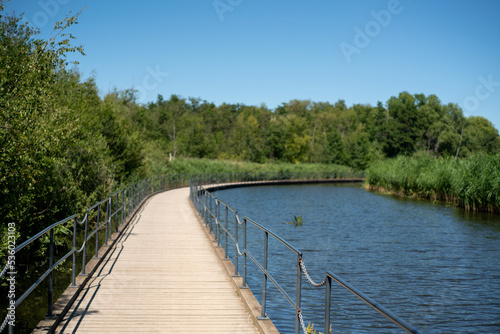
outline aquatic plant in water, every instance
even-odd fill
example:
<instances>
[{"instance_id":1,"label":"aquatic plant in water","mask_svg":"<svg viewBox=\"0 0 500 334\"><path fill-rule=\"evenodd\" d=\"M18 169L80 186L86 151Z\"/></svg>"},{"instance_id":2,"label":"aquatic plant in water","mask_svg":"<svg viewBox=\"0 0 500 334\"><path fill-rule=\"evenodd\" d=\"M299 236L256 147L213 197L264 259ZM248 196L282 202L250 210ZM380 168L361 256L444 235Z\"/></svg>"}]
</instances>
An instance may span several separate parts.
<instances>
[{"instance_id":1,"label":"aquatic plant in water","mask_svg":"<svg viewBox=\"0 0 500 334\"><path fill-rule=\"evenodd\" d=\"M294 220L286 223L289 224L296 226L294 227L301 226L302 226L303 222L303 218L302 216L298 216L294 215Z\"/></svg>"}]
</instances>

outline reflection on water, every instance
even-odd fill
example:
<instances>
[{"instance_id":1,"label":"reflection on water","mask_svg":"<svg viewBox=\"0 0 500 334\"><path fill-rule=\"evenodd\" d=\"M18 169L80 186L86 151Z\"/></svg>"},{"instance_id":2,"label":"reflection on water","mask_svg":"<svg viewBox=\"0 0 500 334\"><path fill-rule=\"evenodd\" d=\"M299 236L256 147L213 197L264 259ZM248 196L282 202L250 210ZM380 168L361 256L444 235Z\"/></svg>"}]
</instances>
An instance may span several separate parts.
<instances>
[{"instance_id":1,"label":"reflection on water","mask_svg":"<svg viewBox=\"0 0 500 334\"><path fill-rule=\"evenodd\" d=\"M349 185L292 185L288 186L264 186L224 190L216 193L219 198L243 214L266 226L303 251L306 264L314 280L321 281L326 270L334 272L400 317L426 333L500 333L500 215L466 213L449 206L422 201L408 200L368 192L360 187ZM400 329L338 286L333 287L331 316L334 333L402 333ZM270 270L290 296L295 296L296 258L287 248L271 240L270 245ZM268 283L268 313L282 333L291 333L294 327L294 313L288 302ZM306 322L313 321L322 332L324 308L324 289L312 289L303 279L302 309ZM248 249L261 259L263 234L256 230L249 230ZM249 265L249 284L260 301L261 294L262 274L253 266ZM285 224L295 215L303 216L303 226Z\"/></svg>"}]
</instances>

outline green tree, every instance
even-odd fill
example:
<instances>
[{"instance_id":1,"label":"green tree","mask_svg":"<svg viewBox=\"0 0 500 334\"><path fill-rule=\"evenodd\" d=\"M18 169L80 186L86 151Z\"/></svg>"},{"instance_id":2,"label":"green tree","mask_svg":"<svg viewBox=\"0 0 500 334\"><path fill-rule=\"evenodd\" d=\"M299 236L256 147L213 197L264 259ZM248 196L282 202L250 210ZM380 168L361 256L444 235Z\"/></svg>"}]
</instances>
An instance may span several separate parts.
<instances>
[{"instance_id":1,"label":"green tree","mask_svg":"<svg viewBox=\"0 0 500 334\"><path fill-rule=\"evenodd\" d=\"M133 122L133 115L136 111L137 107L133 92L129 91L122 91L107 95L104 99L96 119L100 122L100 131L106 140L108 147L113 158L113 163L115 170L116 181L125 182L132 176L139 178L144 177L146 173L140 169L144 165L143 146L143 142L136 126Z\"/></svg>"},{"instance_id":2,"label":"green tree","mask_svg":"<svg viewBox=\"0 0 500 334\"><path fill-rule=\"evenodd\" d=\"M466 156L472 153L477 153L481 152L490 153L496 153L500 148L498 145L498 130L493 126L491 122L484 118L479 116L470 116L466 121L463 130L463 136L462 155Z\"/></svg>"},{"instance_id":3,"label":"green tree","mask_svg":"<svg viewBox=\"0 0 500 334\"><path fill-rule=\"evenodd\" d=\"M81 84L77 72L67 70L66 55L71 52L82 52L82 47L72 47L70 43L73 37L62 32L76 22L76 15L56 24L53 38L47 41L37 38L38 32L26 24L21 23L21 18L6 14L2 6L0 12L0 199L0 212L5 222L15 221L20 240L25 240L49 224L82 210L93 199L101 198L105 191L112 187L112 171L106 144L101 134L92 127L91 110L100 106L97 91L92 78ZM2 224L0 228L5 229L6 224Z\"/></svg>"}]
</instances>

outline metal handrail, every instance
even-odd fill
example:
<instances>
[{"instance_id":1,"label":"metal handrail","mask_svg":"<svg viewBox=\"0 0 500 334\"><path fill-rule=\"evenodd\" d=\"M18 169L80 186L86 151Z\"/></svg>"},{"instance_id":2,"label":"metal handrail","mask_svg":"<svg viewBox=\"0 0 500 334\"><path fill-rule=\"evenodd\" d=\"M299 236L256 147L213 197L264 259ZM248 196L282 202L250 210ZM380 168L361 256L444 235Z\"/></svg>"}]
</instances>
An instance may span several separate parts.
<instances>
[{"instance_id":1,"label":"metal handrail","mask_svg":"<svg viewBox=\"0 0 500 334\"><path fill-rule=\"evenodd\" d=\"M96 241L95 257L98 257L99 243L99 231L105 226L106 234L104 238L105 246L111 238L112 232L111 224L112 218L116 216L116 231L123 224L140 204L150 195L158 192L180 187L186 184L186 177L164 176L143 180L113 193L106 198L94 204L87 209L82 220L79 220L77 214L72 215L47 227L16 247L11 255L14 255L47 233L50 233L49 250L49 265L47 270L39 276L36 280L14 303L15 308L28 297L42 281L49 277L48 298L48 309L47 316L51 318L53 310L53 271L72 255L72 285L76 287L76 254L83 251L81 275L85 275L87 244L94 237ZM55 228L73 220L73 244L71 249L54 263L54 251L55 246L54 233ZM14 326L9 320L8 312L0 326L0 333L8 326L10 333L14 333ZM77 248L77 225L84 225L84 236L81 247ZM96 228L89 233L89 216L92 211L96 211ZM0 279L6 274L9 267L9 260L0 274ZM101 212L101 206L105 206L105 211ZM115 205L114 212L111 206Z\"/></svg>"},{"instance_id":2,"label":"metal handrail","mask_svg":"<svg viewBox=\"0 0 500 334\"><path fill-rule=\"evenodd\" d=\"M394 323L409 333L419 334L419 331L411 325L407 323L402 319L392 313L363 293L350 284L346 282L341 278L337 275L329 271L326 272L326 277L334 280L341 286L351 293L386 317ZM326 283L331 284L332 283Z\"/></svg>"},{"instance_id":3,"label":"metal handrail","mask_svg":"<svg viewBox=\"0 0 500 334\"><path fill-rule=\"evenodd\" d=\"M66 222L75 218L76 214L51 225L24 242L15 248L15 253L16 253L22 249L29 244L30 244L39 238L43 235L51 230L56 227Z\"/></svg>"},{"instance_id":4,"label":"metal handrail","mask_svg":"<svg viewBox=\"0 0 500 334\"><path fill-rule=\"evenodd\" d=\"M215 241L220 246L220 230L224 233L226 242L225 251L225 258L227 259L228 248L227 243L228 237L234 242L235 252L235 276L239 276L238 269L238 257L243 256L243 287L247 286L246 280L247 270L246 261L247 257L253 261L264 275L262 291L261 319L266 319L266 284L268 278L296 311L295 324L295 333L299 333L301 328L307 334L300 307L301 299L301 278L303 273L311 284L316 287L325 286L325 302L324 333L328 333L330 329L330 300L332 280L336 282L345 289L384 316L392 322L407 332L416 334L420 333L417 329L409 324L386 309L353 286L343 280L331 271L327 271L325 279L319 284L314 283L309 277L302 258L302 252L277 234L262 225L247 217L243 217L243 223L239 219L237 211L219 199L209 191L213 189L218 189L224 184L211 182L206 180L192 179L190 186L190 196L194 206L202 217L206 225L215 236ZM269 272L267 267L268 257L268 239L269 235L283 244L297 255L297 274L296 301L294 301ZM265 232L264 251L264 264L259 263L246 247L247 229L247 222ZM234 235L230 233L227 227L229 210L234 213L235 225ZM239 253L238 225L243 225L244 240L243 251ZM225 208L226 214L225 220L226 226L221 224L220 207ZM264 178L260 180L254 179L250 181L242 181L239 185L258 184ZM231 178L231 183L235 182L235 178Z\"/></svg>"},{"instance_id":5,"label":"metal handrail","mask_svg":"<svg viewBox=\"0 0 500 334\"><path fill-rule=\"evenodd\" d=\"M337 177L339 174L311 173L303 173L299 174L283 172L269 174L261 173L256 175L247 173L235 174L195 175L179 175L155 177L143 180L115 192L106 198L94 204L87 209L84 216L81 220L75 214L51 225L38 233L15 248L14 255L47 233L50 233L49 252L49 268L37 278L35 283L22 294L15 302L16 306L23 302L42 281L49 277L49 285L48 316L52 316L53 306L53 271L72 255L72 285L76 286L76 254L83 251L81 275L86 275L85 270L87 262L87 247L92 238L95 238L95 257L98 258L99 242L99 233L101 229L106 228L104 240L105 246L111 237L112 231L112 219L115 218L116 224L116 231L122 225L146 197L157 192L181 187L185 185L188 179L197 180L196 193L210 193L198 185L220 184L232 182L241 182L248 184L269 180L281 180L302 179L306 180ZM55 242L54 237L54 229L58 226L71 222L73 220L73 245L70 250L54 263ZM231 238L235 243L236 259L240 256L244 256L244 262L249 254L244 245L242 253L238 244L238 230ZM77 247L77 226L83 226L84 237L81 246ZM240 220L236 211L223 204L235 214L235 222L236 226L245 224L251 220ZM226 236L231 235L227 229L222 226L217 218L216 230L220 237L221 229ZM203 209L205 220L216 220L206 205ZM96 215L96 228L89 232L90 215ZM362 177L363 175L356 172L350 172L342 175L342 177ZM202 210L199 199L191 195L193 202L197 202L198 210ZM0 328L0 333L7 325L8 313ZM0 280L7 272L9 261L0 274ZM9 323L9 332L13 333L14 327ZM274 279L268 275L264 276L274 283ZM265 233L276 236L273 232L267 230ZM213 217L208 219L207 212ZM218 208L223 203L218 201Z\"/></svg>"},{"instance_id":6,"label":"metal handrail","mask_svg":"<svg viewBox=\"0 0 500 334\"><path fill-rule=\"evenodd\" d=\"M247 217L243 218L245 219L260 229L271 235L291 250L298 255L302 255L302 252L285 240L278 235L262 225Z\"/></svg>"}]
</instances>

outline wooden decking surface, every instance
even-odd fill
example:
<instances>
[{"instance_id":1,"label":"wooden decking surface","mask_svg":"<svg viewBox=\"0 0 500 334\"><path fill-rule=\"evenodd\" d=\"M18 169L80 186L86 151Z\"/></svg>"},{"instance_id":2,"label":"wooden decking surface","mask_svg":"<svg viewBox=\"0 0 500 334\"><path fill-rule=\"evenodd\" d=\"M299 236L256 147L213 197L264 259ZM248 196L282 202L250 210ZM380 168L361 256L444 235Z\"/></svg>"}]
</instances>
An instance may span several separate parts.
<instances>
[{"instance_id":1,"label":"wooden decking surface","mask_svg":"<svg viewBox=\"0 0 500 334\"><path fill-rule=\"evenodd\" d=\"M253 333L259 332L229 276L189 203L189 188L184 188L155 195L148 202L137 219L124 232L110 253L59 326L56 333Z\"/></svg>"}]
</instances>

